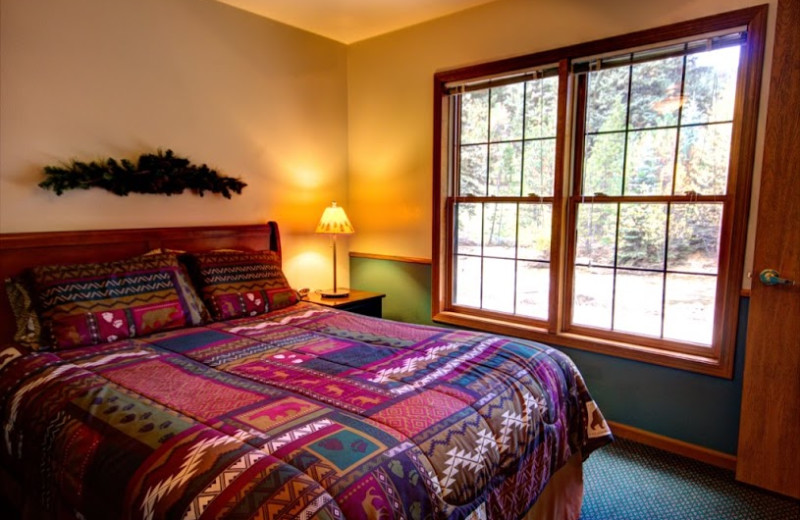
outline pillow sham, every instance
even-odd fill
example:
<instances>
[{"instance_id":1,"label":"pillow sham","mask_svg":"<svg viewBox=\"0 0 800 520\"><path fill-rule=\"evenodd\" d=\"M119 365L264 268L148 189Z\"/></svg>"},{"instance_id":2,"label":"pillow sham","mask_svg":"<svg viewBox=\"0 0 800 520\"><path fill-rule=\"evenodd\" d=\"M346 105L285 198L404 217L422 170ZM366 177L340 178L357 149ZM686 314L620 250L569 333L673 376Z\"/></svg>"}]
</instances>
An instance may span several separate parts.
<instances>
[{"instance_id":1,"label":"pillow sham","mask_svg":"<svg viewBox=\"0 0 800 520\"><path fill-rule=\"evenodd\" d=\"M212 251L187 255L186 260L192 270L204 301L215 319L221 320L245 316L253 316L292 305L298 302L296 293L289 285L281 269L281 260L279 255L273 251L250 252L222 251Z\"/></svg>"},{"instance_id":2,"label":"pillow sham","mask_svg":"<svg viewBox=\"0 0 800 520\"><path fill-rule=\"evenodd\" d=\"M162 330L202 324L207 316L207 312L190 284L175 254L158 254L107 263L39 266L31 269L38 307L42 321L43 339L56 349L90 345L149 334Z\"/></svg>"},{"instance_id":3,"label":"pillow sham","mask_svg":"<svg viewBox=\"0 0 800 520\"><path fill-rule=\"evenodd\" d=\"M5 279L5 288L16 326L16 331L14 337L14 342L32 350L41 350L41 324L35 308L32 295L33 289L29 274L27 273Z\"/></svg>"}]
</instances>

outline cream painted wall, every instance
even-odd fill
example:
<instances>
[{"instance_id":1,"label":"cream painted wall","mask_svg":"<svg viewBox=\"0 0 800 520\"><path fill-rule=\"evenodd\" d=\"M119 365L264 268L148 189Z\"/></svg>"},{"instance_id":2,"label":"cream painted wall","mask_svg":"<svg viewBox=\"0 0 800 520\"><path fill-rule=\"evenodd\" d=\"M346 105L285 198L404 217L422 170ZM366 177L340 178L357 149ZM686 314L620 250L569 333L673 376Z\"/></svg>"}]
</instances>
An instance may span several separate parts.
<instances>
[{"instance_id":1,"label":"cream painted wall","mask_svg":"<svg viewBox=\"0 0 800 520\"><path fill-rule=\"evenodd\" d=\"M0 232L265 222L273 218L281 223L285 249L285 269L293 285L319 288L331 285L329 241L311 233L323 207L335 199L346 208L358 233L340 242L339 273L342 285L348 282L347 250L413 257L431 257L432 134L432 77L437 71L586 41L753 5L759 0L504 0L347 46L208 0L2 0L0 12ZM132 157L161 146L248 182L244 193L230 201L219 197L132 195L123 199L96 189L57 197L36 187L43 166L75 158ZM771 1L766 64L770 62L775 0ZM763 145L759 134L757 166Z\"/></svg>"},{"instance_id":2,"label":"cream painted wall","mask_svg":"<svg viewBox=\"0 0 800 520\"><path fill-rule=\"evenodd\" d=\"M354 219L362 225L351 241L352 251L390 255L431 258L433 74L438 71L551 49L765 3L757 0L503 0L352 45L348 52L349 170L350 202ZM771 1L765 76L768 77L776 2ZM763 131L759 131L757 163L760 167ZM761 114L760 129L764 127L765 109ZM762 104L767 91L765 84Z\"/></svg>"},{"instance_id":3,"label":"cream painted wall","mask_svg":"<svg viewBox=\"0 0 800 520\"><path fill-rule=\"evenodd\" d=\"M287 276L294 286L326 287L331 285L329 240L312 232L324 208L332 200L347 201L347 175L346 46L209 0L2 0L0 12L0 232L255 223L276 220L282 225ZM228 200L216 195L133 195L122 198L98 189L68 192L60 198L37 187L43 166L73 159L90 160L112 156L132 158L161 146L247 182L243 195Z\"/></svg>"}]
</instances>

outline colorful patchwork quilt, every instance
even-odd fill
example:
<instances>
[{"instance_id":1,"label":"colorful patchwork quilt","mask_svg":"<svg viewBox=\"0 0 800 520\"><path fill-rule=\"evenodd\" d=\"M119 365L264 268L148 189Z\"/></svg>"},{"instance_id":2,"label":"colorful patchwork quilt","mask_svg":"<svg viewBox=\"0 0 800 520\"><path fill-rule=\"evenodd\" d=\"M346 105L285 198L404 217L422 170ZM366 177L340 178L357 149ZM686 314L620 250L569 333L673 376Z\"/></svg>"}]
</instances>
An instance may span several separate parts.
<instances>
[{"instance_id":1,"label":"colorful patchwork quilt","mask_svg":"<svg viewBox=\"0 0 800 520\"><path fill-rule=\"evenodd\" d=\"M551 476L575 452L585 457L612 437L575 366L564 354L543 345L484 333L396 323L302 302L264 315L157 333L101 345L49 352L23 353L12 347L0 350L0 421L3 425L0 461L18 479L31 499L54 518L121 519L269 518L274 519L351 519L518 518L529 509Z\"/></svg>"}]
</instances>

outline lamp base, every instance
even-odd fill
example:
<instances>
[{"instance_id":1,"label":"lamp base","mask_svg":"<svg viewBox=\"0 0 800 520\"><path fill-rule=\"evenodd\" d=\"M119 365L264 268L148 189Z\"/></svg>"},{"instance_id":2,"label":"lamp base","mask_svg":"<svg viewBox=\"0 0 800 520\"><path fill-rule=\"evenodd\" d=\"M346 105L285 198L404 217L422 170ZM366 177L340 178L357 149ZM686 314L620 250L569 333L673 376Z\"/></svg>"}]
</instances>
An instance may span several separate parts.
<instances>
[{"instance_id":1,"label":"lamp base","mask_svg":"<svg viewBox=\"0 0 800 520\"><path fill-rule=\"evenodd\" d=\"M344 298L349 296L349 290L345 289L331 289L327 290L322 290L319 294L324 298Z\"/></svg>"}]
</instances>

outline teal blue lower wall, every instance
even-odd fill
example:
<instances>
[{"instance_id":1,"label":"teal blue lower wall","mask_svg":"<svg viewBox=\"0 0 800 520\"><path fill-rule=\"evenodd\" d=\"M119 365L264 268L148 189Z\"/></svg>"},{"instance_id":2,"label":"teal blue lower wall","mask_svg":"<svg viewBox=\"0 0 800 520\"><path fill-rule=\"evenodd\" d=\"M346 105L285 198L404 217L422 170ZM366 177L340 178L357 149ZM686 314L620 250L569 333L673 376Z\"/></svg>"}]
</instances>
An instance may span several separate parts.
<instances>
[{"instance_id":1,"label":"teal blue lower wall","mask_svg":"<svg viewBox=\"0 0 800 520\"><path fill-rule=\"evenodd\" d=\"M749 299L743 297L740 302L739 327L737 334L734 378L729 380L554 345L572 358L582 373L593 396L608 420L634 427L729 454L736 454L737 447L746 327ZM413 323L431 324L431 270L430 265L351 257L350 266L351 287L385 293L384 318Z\"/></svg>"}]
</instances>

